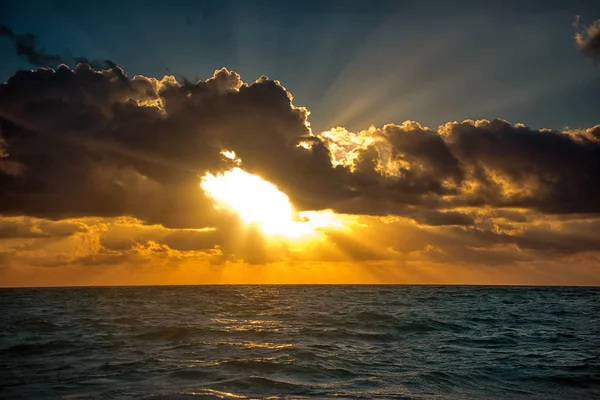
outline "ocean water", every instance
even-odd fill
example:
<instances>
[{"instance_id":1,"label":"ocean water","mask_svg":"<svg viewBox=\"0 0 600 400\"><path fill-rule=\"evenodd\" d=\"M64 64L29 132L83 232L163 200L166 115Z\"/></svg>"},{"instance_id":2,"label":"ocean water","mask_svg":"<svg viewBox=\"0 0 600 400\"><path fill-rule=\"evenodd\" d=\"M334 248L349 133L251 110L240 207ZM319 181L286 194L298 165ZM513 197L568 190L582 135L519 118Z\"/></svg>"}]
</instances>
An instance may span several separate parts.
<instances>
[{"instance_id":1,"label":"ocean water","mask_svg":"<svg viewBox=\"0 0 600 400\"><path fill-rule=\"evenodd\" d=\"M142 399L267 398L513 399L600 399L600 288L558 288L423 286L182 286L178 287L152 287L0 289L0 399L99 399L138 398Z\"/></svg>"}]
</instances>

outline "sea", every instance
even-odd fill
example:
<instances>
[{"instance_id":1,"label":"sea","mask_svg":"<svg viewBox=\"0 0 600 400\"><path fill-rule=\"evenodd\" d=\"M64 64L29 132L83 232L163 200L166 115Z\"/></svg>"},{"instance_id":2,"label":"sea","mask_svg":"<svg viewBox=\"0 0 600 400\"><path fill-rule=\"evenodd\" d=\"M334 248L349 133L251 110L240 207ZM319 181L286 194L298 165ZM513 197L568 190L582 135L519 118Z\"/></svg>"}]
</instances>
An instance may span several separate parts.
<instances>
[{"instance_id":1,"label":"sea","mask_svg":"<svg viewBox=\"0 0 600 400\"><path fill-rule=\"evenodd\" d=\"M555 287L303 285L176 286L0 289L0 399L303 399L308 398L381 399L600 399L600 288Z\"/></svg>"}]
</instances>

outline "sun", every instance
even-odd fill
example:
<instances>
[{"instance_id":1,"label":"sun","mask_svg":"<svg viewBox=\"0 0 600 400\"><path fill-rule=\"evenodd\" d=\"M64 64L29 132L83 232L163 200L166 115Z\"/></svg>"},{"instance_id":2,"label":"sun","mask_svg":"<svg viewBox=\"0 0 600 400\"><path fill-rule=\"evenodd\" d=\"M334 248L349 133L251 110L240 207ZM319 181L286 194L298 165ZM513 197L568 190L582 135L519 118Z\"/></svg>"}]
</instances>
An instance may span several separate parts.
<instances>
[{"instance_id":1,"label":"sun","mask_svg":"<svg viewBox=\"0 0 600 400\"><path fill-rule=\"evenodd\" d=\"M287 195L277 189L275 185L245 171L238 167L217 175L208 173L204 176L200 185L218 204L226 207L238 213L241 219L248 224L257 224L266 234L293 234L296 229L293 218L295 213Z\"/></svg>"},{"instance_id":2,"label":"sun","mask_svg":"<svg viewBox=\"0 0 600 400\"><path fill-rule=\"evenodd\" d=\"M288 196L271 183L256 175L250 174L238 166L217 174L207 173L202 177L200 186L216 203L216 208L225 208L236 213L245 224L258 226L266 235L296 238L314 235L319 228L335 228L340 226L341 222L331 210L297 212L292 205ZM235 157L233 152L225 152L224 156L234 161Z\"/></svg>"},{"instance_id":3,"label":"sun","mask_svg":"<svg viewBox=\"0 0 600 400\"><path fill-rule=\"evenodd\" d=\"M266 235L296 239L312 239L319 237L323 229L345 229L345 219L331 210L306 211L296 212L288 196L271 183L256 175L251 174L241 168L242 160L238 158L234 151L222 150L220 155L237 165L231 169L217 174L207 173L201 178L200 187L216 202L216 208L223 208L236 213L245 224L258 226Z\"/></svg>"}]
</instances>

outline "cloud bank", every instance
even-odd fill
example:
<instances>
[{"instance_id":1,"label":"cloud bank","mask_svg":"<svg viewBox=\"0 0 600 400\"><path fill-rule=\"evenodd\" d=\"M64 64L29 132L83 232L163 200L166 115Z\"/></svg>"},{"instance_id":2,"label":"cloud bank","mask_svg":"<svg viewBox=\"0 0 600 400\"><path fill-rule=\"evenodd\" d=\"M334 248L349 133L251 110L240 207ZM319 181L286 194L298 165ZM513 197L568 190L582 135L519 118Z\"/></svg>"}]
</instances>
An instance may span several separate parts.
<instances>
[{"instance_id":1,"label":"cloud bank","mask_svg":"<svg viewBox=\"0 0 600 400\"><path fill-rule=\"evenodd\" d=\"M194 260L213 267L238 260L249 264L389 261L408 268L413 265L538 265L578 257L595 266L598 261L600 197L600 125L581 130L539 130L501 120L453 121L432 129L411 121L352 132L338 126L324 132L312 132L307 109L294 105L292 96L279 82L263 77L246 84L237 73L223 68L206 80L178 82L174 77L131 76L112 62L105 70L82 62L73 69L65 65L18 72L0 87L0 236L0 259L7 265L60 266L137 265L149 262L177 265ZM212 200L199 188L200 176L230 169L235 162L220 155L224 149L236 152L247 172L261 176L284 192L299 211L329 209L350 217L351 232L325 231L326 240L300 252L281 244L268 243L265 238L215 209ZM15 42L25 40L4 30ZM58 61L46 54L48 63Z\"/></svg>"},{"instance_id":2,"label":"cloud bank","mask_svg":"<svg viewBox=\"0 0 600 400\"><path fill-rule=\"evenodd\" d=\"M340 127L318 134L311 132L306 109L292 105L292 97L279 82L263 77L251 84L244 84L237 73L222 69L205 81L179 83L171 76L158 79L139 76L129 78L122 69L94 70L89 65L79 64L75 70L63 65L55 70L20 71L0 87L0 127L2 131L1 192L0 209L4 213L57 219L78 216L129 216L171 227L202 228L212 223L208 200L198 188L198 175L228 168L232 164L220 154L223 149L231 149L243 160L245 169L279 186L299 209L331 209L344 213L378 215L413 215L415 206L428 212L414 217L438 225L450 219L463 226L470 220L439 212L450 208L480 206L528 208L547 213L594 213L600 210L600 126L574 131L536 130L501 120L450 122L432 130L412 121L351 133Z\"/></svg>"}]
</instances>

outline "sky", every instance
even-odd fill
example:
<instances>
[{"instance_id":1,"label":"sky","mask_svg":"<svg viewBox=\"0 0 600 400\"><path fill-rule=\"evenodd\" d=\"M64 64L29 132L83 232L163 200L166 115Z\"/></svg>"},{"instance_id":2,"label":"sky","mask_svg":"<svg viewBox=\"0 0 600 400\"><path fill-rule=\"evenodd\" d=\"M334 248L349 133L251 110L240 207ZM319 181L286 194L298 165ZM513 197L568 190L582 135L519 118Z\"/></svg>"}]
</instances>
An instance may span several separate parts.
<instances>
[{"instance_id":1,"label":"sky","mask_svg":"<svg viewBox=\"0 0 600 400\"><path fill-rule=\"evenodd\" d=\"M470 2L376 1L242 1L100 2L38 1L0 2L0 198L0 286L45 286L231 283L395 283L446 284L600 285L600 6L588 1Z\"/></svg>"}]
</instances>

